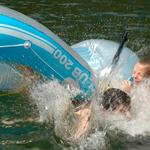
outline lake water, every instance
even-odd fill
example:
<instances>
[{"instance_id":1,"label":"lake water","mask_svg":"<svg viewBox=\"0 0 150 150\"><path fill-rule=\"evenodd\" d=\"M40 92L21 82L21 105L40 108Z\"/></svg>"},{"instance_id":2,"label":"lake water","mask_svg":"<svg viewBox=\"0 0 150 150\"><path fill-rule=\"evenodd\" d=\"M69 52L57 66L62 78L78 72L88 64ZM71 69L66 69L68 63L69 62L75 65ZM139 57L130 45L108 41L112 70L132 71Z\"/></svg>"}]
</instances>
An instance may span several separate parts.
<instances>
[{"instance_id":1,"label":"lake water","mask_svg":"<svg viewBox=\"0 0 150 150\"><path fill-rule=\"evenodd\" d=\"M50 111L53 106L52 99L58 99L65 108L65 104L62 101L62 87L61 87L55 83L46 83L28 93L20 93L16 92L11 93L3 92L0 93L0 149L5 150L46 150L78 149L108 149L113 150L126 149L133 150L137 149L150 150L150 139L148 134L150 130L148 126L149 121L140 121L150 112L147 112L150 108L145 105L142 107L147 108L147 111L145 110L141 120L139 118L130 123L119 123L114 126L122 126L123 132L116 129L105 129L105 132L98 131L94 134L91 134L89 139L87 141L83 141L76 145L68 142L63 138L56 136L53 123L46 121L48 119L44 107ZM137 0L129 1L131 0L88 0L90 1L82 0L43 0L35 1L37 0L28 1L16 0L10 1L0 0L0 5L2 5L16 10L36 20L44 25L70 45L89 39L106 39L120 42L124 31L129 31L129 39L127 46L137 53L139 57L150 56L150 0L144 0L143 1ZM40 123L34 120L39 117L42 121ZM66 99L68 98L68 93L64 92ZM135 126L136 124L140 124L140 126ZM60 117L56 116L56 120ZM146 102L147 106L150 103ZM49 93L50 90L53 94ZM131 128L127 127L128 124ZM138 98L138 95L134 96ZM145 96L149 98L149 95ZM53 89L57 88L57 90Z\"/></svg>"}]
</instances>

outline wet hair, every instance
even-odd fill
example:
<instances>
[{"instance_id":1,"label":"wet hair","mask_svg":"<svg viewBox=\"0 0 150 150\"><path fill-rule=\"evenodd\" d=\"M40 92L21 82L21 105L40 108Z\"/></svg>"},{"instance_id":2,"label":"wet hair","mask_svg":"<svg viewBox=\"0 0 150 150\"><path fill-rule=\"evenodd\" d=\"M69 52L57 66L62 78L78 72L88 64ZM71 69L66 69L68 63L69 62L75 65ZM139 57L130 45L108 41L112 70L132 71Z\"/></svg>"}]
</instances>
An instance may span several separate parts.
<instances>
[{"instance_id":1,"label":"wet hair","mask_svg":"<svg viewBox=\"0 0 150 150\"><path fill-rule=\"evenodd\" d=\"M139 63L140 64L145 66L146 68L146 72L145 76L146 78L150 77L150 58L144 58L140 60Z\"/></svg>"},{"instance_id":2,"label":"wet hair","mask_svg":"<svg viewBox=\"0 0 150 150\"><path fill-rule=\"evenodd\" d=\"M111 88L109 89L103 93L102 98L102 103L101 103L104 109L107 110L113 111L114 110L121 104L123 104L125 106L129 106L131 101L131 99L129 95L119 89L113 88Z\"/></svg>"}]
</instances>

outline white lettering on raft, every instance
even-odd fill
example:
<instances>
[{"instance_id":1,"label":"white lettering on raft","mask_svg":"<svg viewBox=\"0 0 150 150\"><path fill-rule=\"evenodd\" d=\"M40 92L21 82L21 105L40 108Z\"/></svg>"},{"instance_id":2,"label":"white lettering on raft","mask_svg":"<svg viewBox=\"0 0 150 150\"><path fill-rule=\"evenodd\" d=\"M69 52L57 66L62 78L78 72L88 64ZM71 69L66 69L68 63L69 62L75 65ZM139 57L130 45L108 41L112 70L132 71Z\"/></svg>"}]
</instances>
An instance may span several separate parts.
<instances>
[{"instance_id":1,"label":"white lettering on raft","mask_svg":"<svg viewBox=\"0 0 150 150\"><path fill-rule=\"evenodd\" d=\"M68 70L70 70L73 65L73 62L69 59L68 59L66 55L62 54L62 52L60 50L56 49L53 54L52 54L54 58L58 60L60 64L64 65L64 67Z\"/></svg>"},{"instance_id":2,"label":"white lettering on raft","mask_svg":"<svg viewBox=\"0 0 150 150\"><path fill-rule=\"evenodd\" d=\"M58 60L58 61L62 66L63 64L66 70L71 70L71 69L74 64L70 59L67 59L69 58L58 49L55 49L55 52L54 50L52 54L54 58L54 59ZM72 72L72 76L76 79L82 83L85 83L88 79L89 78L87 74L83 72L82 71L79 67L75 67Z\"/></svg>"},{"instance_id":3,"label":"white lettering on raft","mask_svg":"<svg viewBox=\"0 0 150 150\"><path fill-rule=\"evenodd\" d=\"M86 73L82 72L82 70L77 67L75 67L72 73L73 76L77 79L83 83L85 83L88 79L88 75Z\"/></svg>"}]
</instances>

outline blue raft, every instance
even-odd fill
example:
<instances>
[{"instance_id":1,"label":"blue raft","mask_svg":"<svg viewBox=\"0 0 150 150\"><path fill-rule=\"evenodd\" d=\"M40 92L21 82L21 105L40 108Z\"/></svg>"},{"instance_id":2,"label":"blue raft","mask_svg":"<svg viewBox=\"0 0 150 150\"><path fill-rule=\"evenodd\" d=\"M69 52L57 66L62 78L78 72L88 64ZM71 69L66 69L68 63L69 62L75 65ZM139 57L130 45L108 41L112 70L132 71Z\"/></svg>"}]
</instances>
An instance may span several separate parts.
<instances>
[{"instance_id":1,"label":"blue raft","mask_svg":"<svg viewBox=\"0 0 150 150\"><path fill-rule=\"evenodd\" d=\"M92 92L94 85L95 74L99 71L104 70L106 67L111 65L113 57L119 47L118 43L111 41L99 39L93 40L87 40L76 44L71 47L69 46L53 33L48 29L34 20L20 13L2 6L0 6L0 67L1 73L0 78L0 89L13 89L18 83L17 78L19 81L19 72L10 67L13 65L24 65L31 68L48 79L52 79L56 78L60 81L70 80L78 84L83 91L88 92ZM119 60L118 64L119 68L118 73L122 75L122 79L126 79L131 76L134 64L138 61L138 57L128 47L124 47ZM1 84L5 79L10 83L4 86ZM10 73L9 79L6 79L6 71Z\"/></svg>"},{"instance_id":2,"label":"blue raft","mask_svg":"<svg viewBox=\"0 0 150 150\"><path fill-rule=\"evenodd\" d=\"M84 91L90 91L93 84L92 80L93 76L92 71L88 64L69 46L53 33L48 29L34 20L20 13L10 9L0 6L0 62L9 64L24 65L29 67L38 72L47 78L51 79L55 78L61 81L68 80L72 80L79 84L80 88Z\"/></svg>"}]
</instances>

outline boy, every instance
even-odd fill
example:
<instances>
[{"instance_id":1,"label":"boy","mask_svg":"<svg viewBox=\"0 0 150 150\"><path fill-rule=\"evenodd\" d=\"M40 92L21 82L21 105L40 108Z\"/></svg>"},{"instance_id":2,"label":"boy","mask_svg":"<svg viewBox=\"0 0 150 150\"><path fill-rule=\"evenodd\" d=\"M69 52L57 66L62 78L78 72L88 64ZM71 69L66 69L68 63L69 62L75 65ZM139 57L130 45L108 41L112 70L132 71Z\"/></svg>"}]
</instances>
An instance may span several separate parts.
<instances>
[{"instance_id":1,"label":"boy","mask_svg":"<svg viewBox=\"0 0 150 150\"><path fill-rule=\"evenodd\" d=\"M133 85L132 82L127 80L125 81L123 81L122 86L122 90L128 93L130 93L132 88L132 86L136 87L145 79L150 77L150 58L143 58L145 59L141 59L137 64L136 63L133 71L132 79L133 77Z\"/></svg>"}]
</instances>

